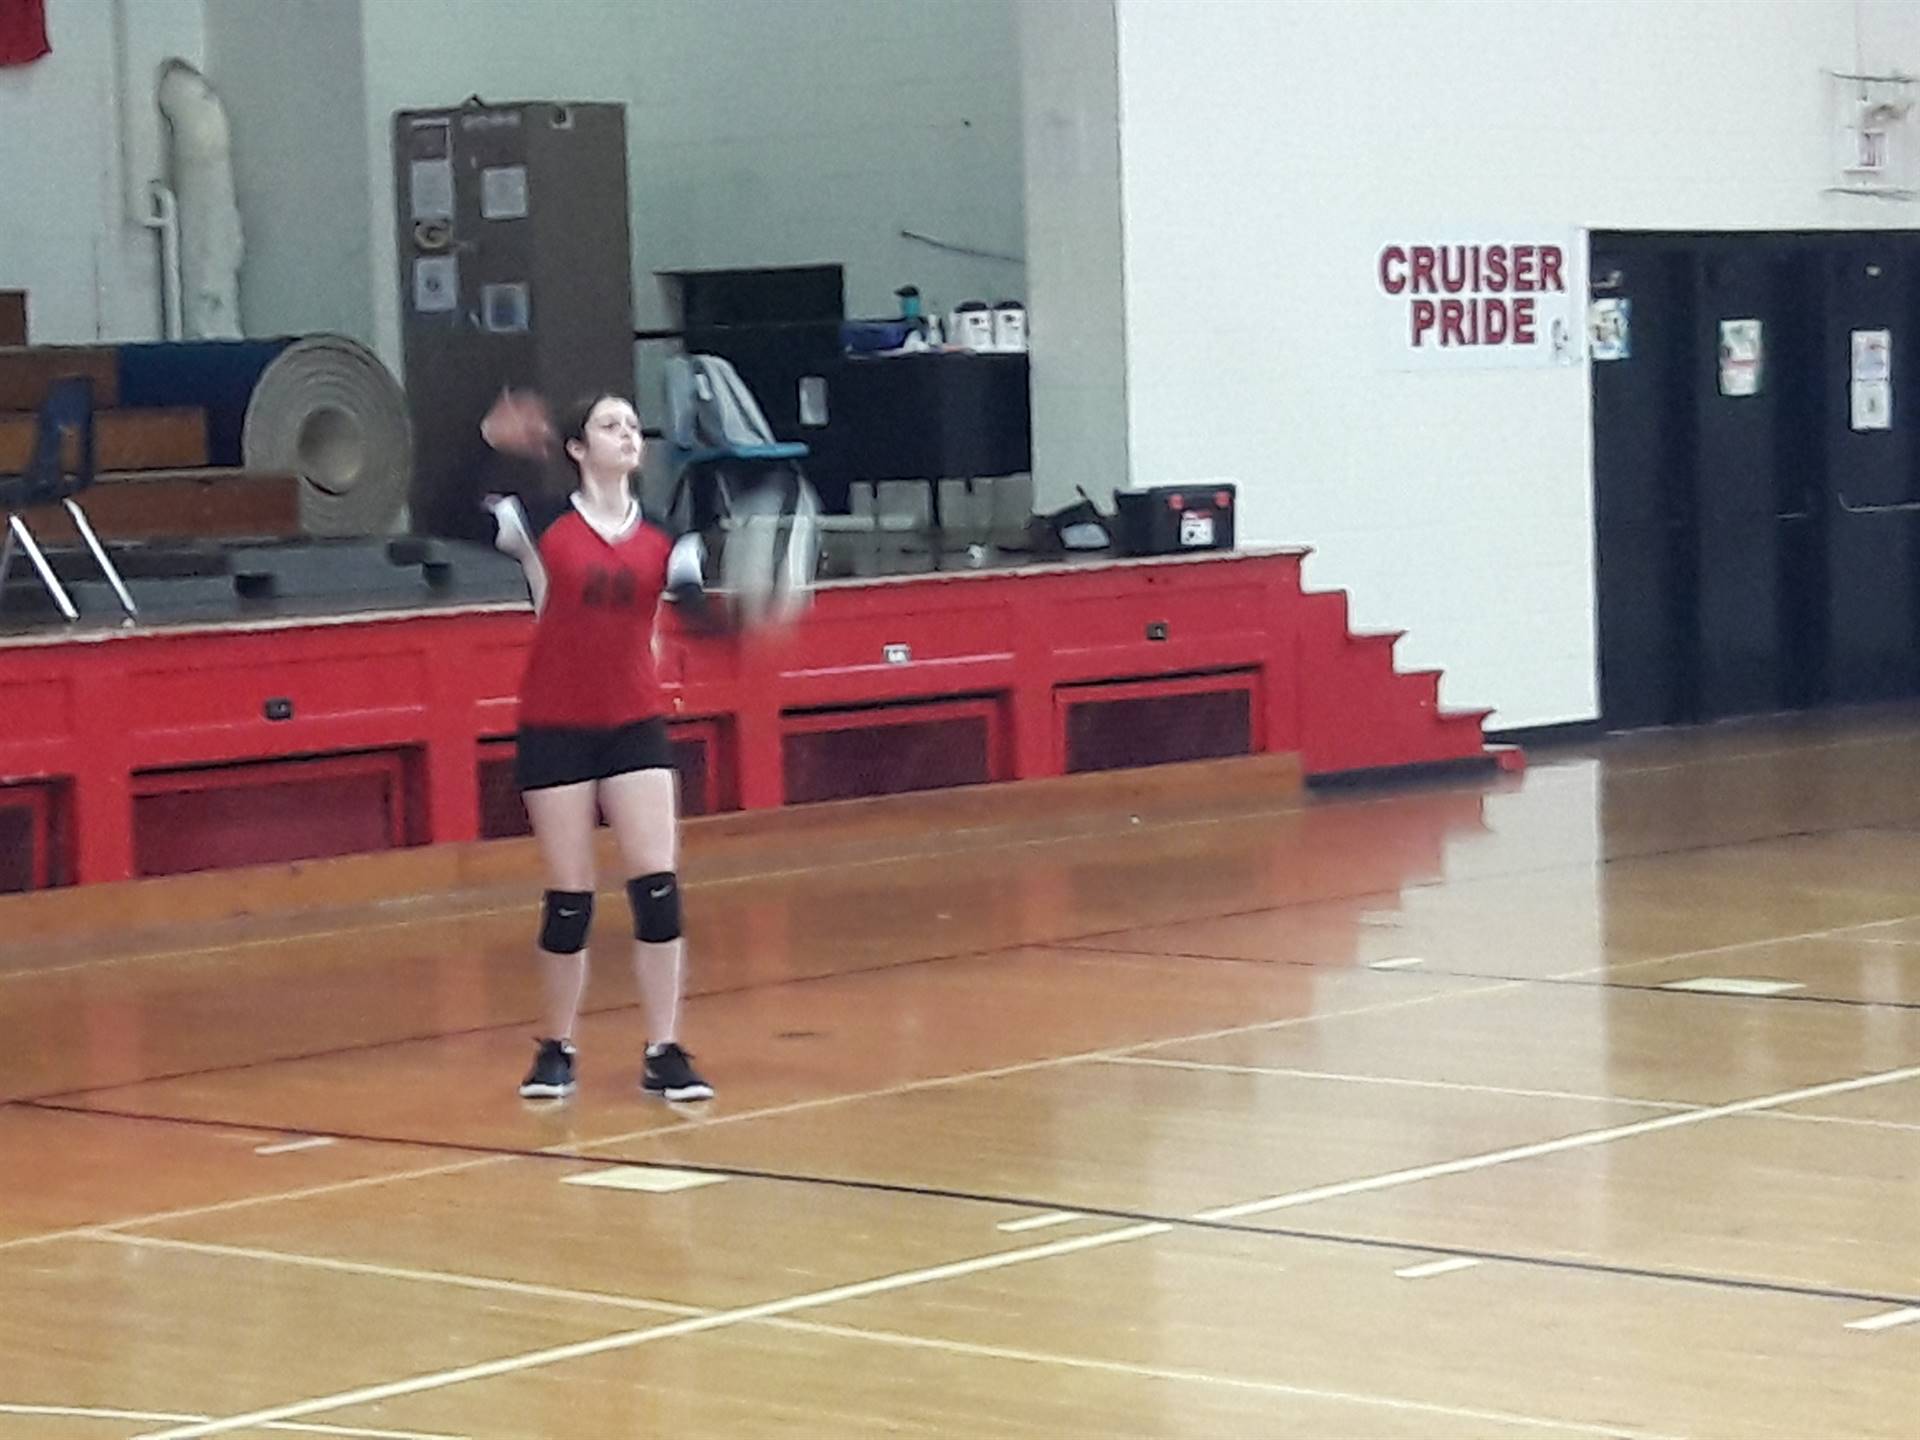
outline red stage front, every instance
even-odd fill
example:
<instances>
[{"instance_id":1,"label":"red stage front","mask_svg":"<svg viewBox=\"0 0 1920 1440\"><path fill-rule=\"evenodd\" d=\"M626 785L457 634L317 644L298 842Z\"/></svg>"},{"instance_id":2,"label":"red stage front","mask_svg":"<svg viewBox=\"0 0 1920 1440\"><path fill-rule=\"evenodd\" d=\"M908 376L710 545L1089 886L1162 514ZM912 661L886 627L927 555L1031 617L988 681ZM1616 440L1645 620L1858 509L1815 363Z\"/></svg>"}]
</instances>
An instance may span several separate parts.
<instances>
[{"instance_id":1,"label":"red stage front","mask_svg":"<svg viewBox=\"0 0 1920 1440\"><path fill-rule=\"evenodd\" d=\"M1435 676L1396 673L1389 638L1348 634L1343 596L1302 594L1299 551L958 573L824 586L804 622L784 635L723 644L667 627L661 647L688 812L751 808L1240 753L1300 752L1307 774L1484 756L1479 714L1439 712ZM524 608L488 608L18 638L0 644L0 890L98 881L520 833L525 819L510 785L516 687L532 622Z\"/></svg>"}]
</instances>

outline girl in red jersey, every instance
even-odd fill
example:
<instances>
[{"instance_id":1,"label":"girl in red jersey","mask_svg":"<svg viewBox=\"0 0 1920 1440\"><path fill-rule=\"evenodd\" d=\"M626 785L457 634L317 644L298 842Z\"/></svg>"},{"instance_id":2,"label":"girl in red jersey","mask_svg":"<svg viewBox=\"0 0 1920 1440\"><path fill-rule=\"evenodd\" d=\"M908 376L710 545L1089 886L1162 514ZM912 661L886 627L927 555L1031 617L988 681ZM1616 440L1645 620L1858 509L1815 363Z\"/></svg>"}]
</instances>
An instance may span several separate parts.
<instances>
[{"instance_id":1,"label":"girl in red jersey","mask_svg":"<svg viewBox=\"0 0 1920 1440\"><path fill-rule=\"evenodd\" d=\"M641 428L631 403L605 394L577 406L558 426L558 437L578 473L578 487L559 505L509 496L489 496L501 550L521 560L538 617L520 694L517 775L548 879L539 944L546 1001L544 1034L521 1095L557 1099L575 1090L574 1031L588 974L586 942L594 908L596 811L605 813L628 874L627 890L634 921L636 974L650 1037L641 1078L644 1090L677 1101L708 1099L714 1093L678 1043L683 957L677 873L677 792L653 650L656 614L663 596L697 607L703 597L698 538L676 539L642 514L629 479L641 464ZM525 446L492 444L528 453L537 448L533 426Z\"/></svg>"}]
</instances>

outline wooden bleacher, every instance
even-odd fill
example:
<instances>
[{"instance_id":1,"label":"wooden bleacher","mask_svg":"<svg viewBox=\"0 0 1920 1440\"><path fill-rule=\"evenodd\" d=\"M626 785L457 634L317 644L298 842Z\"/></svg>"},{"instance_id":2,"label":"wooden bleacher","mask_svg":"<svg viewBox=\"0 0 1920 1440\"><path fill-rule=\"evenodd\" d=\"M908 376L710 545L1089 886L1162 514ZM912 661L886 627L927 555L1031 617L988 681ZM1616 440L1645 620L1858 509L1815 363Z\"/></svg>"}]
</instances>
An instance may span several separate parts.
<instances>
[{"instance_id":1,"label":"wooden bleacher","mask_svg":"<svg viewBox=\"0 0 1920 1440\"><path fill-rule=\"evenodd\" d=\"M295 539L302 535L297 477L221 467L101 474L82 502L89 521L102 542L118 543L154 541ZM35 533L42 541L57 545L79 544L79 538L64 510L50 509L32 519Z\"/></svg>"},{"instance_id":2,"label":"wooden bleacher","mask_svg":"<svg viewBox=\"0 0 1920 1440\"><path fill-rule=\"evenodd\" d=\"M122 408L119 403L119 358L113 346L34 346L26 344L26 296L20 292L0 291L0 473L19 473L30 459L38 407L53 379L82 374L94 381L97 478L83 502L89 519L101 539L113 544L157 540L243 540L294 538L300 535L298 478L209 464L205 413L191 408ZM55 544L78 543L64 511L50 507L31 521L43 539Z\"/></svg>"},{"instance_id":3,"label":"wooden bleacher","mask_svg":"<svg viewBox=\"0 0 1920 1440\"><path fill-rule=\"evenodd\" d=\"M112 346L23 346L0 348L0 412L32 412L40 405L52 379L83 375L93 382L95 406L106 411L118 406L118 358Z\"/></svg>"},{"instance_id":4,"label":"wooden bleacher","mask_svg":"<svg viewBox=\"0 0 1920 1440\"><path fill-rule=\"evenodd\" d=\"M148 409L126 410L95 409L96 462L101 472L134 472L204 468L208 462L204 413L196 409ZM0 472L20 473L31 459L37 420L32 412L0 413Z\"/></svg>"}]
</instances>

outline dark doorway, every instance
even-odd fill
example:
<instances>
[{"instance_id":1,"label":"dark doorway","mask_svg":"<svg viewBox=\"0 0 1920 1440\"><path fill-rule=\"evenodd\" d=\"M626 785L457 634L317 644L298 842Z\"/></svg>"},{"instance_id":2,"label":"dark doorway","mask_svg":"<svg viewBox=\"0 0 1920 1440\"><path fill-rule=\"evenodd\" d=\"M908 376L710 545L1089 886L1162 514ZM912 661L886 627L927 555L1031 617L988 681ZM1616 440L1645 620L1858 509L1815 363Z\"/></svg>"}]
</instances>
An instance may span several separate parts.
<instances>
[{"instance_id":1,"label":"dark doorway","mask_svg":"<svg viewBox=\"0 0 1920 1440\"><path fill-rule=\"evenodd\" d=\"M1595 315L1613 330L1612 359L1597 344L1592 367L1596 549L1601 697L1604 723L1616 730L1920 693L1920 504L1916 504L1915 453L1900 405L1883 412L1896 383L1918 360L1913 277L1920 238L1890 234L1594 234L1590 270ZM1879 374L1878 337L1891 336L1885 380L1858 379Z\"/></svg>"}]
</instances>

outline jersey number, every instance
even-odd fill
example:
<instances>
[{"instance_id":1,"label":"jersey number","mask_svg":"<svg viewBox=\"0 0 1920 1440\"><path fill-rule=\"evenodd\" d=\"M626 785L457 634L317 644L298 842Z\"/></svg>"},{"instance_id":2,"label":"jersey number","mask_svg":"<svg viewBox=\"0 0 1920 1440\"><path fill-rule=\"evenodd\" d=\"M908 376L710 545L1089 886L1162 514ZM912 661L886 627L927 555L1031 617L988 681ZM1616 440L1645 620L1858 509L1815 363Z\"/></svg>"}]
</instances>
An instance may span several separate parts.
<instances>
[{"instance_id":1,"label":"jersey number","mask_svg":"<svg viewBox=\"0 0 1920 1440\"><path fill-rule=\"evenodd\" d=\"M632 573L624 569L611 570L596 568L589 573L584 594L584 604L589 607L617 609L633 609L637 601L637 583Z\"/></svg>"}]
</instances>

